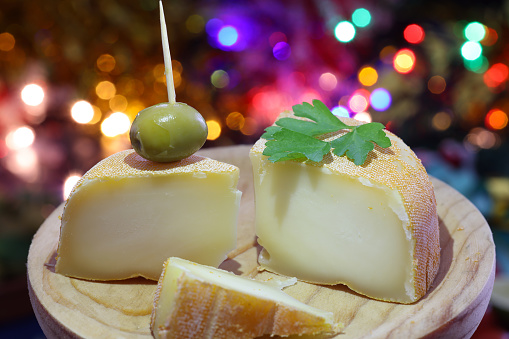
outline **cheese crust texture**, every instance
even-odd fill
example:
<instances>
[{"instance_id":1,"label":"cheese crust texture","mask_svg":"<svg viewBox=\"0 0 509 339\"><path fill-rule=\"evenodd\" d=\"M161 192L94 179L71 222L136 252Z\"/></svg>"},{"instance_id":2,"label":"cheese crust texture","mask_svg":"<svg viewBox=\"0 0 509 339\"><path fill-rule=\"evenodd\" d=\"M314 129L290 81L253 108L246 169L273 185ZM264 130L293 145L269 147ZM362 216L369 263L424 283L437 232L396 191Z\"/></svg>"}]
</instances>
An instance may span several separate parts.
<instances>
[{"instance_id":1,"label":"cheese crust texture","mask_svg":"<svg viewBox=\"0 0 509 339\"><path fill-rule=\"evenodd\" d=\"M259 257L259 262L262 268L305 281L322 284L345 284L357 292L376 299L410 304L421 298L430 287L438 271L440 258L439 227L433 186L423 166L412 150L398 137L387 131L392 143L391 148L381 148L376 145L362 166L357 166L345 156L339 157L331 153L327 154L321 163L290 161L272 163L262 154L266 140L260 139L251 149L250 156L253 166L256 209L256 232L259 242L264 248ZM348 131L341 130L323 136L323 140L329 141L339 137ZM358 125L363 123L353 119L341 118L347 125ZM288 111L279 117L293 116Z\"/></svg>"},{"instance_id":2,"label":"cheese crust texture","mask_svg":"<svg viewBox=\"0 0 509 339\"><path fill-rule=\"evenodd\" d=\"M201 265L178 258L170 258L165 262L155 295L151 321L151 330L154 338L180 338L184 339L207 338L255 338L265 334L285 336L296 334L315 334L327 332L331 333L336 332L341 328L341 324L335 324L333 314L307 305L280 291L284 284L277 285L238 276L226 271Z\"/></svg>"},{"instance_id":3,"label":"cheese crust texture","mask_svg":"<svg viewBox=\"0 0 509 339\"><path fill-rule=\"evenodd\" d=\"M84 174L71 193L64 207L62 218L56 266L56 272L69 276L94 280L116 280L140 276L154 280L159 279L165 260L171 256L177 256L208 265L217 267L236 246L236 227L241 194L236 188L239 176L238 167L196 155L171 163L158 163L146 160L130 149L115 154L100 162Z\"/></svg>"}]
</instances>

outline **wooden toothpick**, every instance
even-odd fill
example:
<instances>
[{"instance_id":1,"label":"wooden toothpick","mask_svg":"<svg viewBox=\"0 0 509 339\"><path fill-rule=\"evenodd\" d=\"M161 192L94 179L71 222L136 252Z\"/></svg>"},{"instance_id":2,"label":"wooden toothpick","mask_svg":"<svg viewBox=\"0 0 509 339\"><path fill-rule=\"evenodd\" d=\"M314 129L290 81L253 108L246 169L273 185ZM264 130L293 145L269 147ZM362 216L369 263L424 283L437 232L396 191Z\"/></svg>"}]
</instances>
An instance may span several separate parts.
<instances>
[{"instance_id":1,"label":"wooden toothpick","mask_svg":"<svg viewBox=\"0 0 509 339\"><path fill-rule=\"evenodd\" d=\"M175 86L174 86L172 66L171 57L168 39L167 31L164 14L162 2L161 0L159 1L160 15L161 35L163 50L165 69L168 97L168 102L173 105L176 101Z\"/></svg>"}]
</instances>

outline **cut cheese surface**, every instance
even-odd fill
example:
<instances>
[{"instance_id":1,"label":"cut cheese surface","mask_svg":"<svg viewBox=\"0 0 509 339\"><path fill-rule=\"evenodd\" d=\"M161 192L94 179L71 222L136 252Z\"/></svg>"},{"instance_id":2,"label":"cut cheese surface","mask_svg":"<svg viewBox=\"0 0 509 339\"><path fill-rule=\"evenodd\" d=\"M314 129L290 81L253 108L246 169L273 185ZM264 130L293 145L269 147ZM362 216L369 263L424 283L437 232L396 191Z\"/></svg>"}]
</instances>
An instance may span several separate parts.
<instances>
[{"instance_id":1,"label":"cut cheese surface","mask_svg":"<svg viewBox=\"0 0 509 339\"><path fill-rule=\"evenodd\" d=\"M175 163L157 163L142 159L132 149L114 154L100 162L86 173L71 192L63 211L56 267L56 272L75 277L96 280L114 280L140 276L158 281L165 260L171 256L178 256L204 264L217 267L236 244L236 225L241 194L236 188L239 172L237 167L196 155Z\"/></svg>"},{"instance_id":2,"label":"cut cheese surface","mask_svg":"<svg viewBox=\"0 0 509 339\"><path fill-rule=\"evenodd\" d=\"M287 336L294 334L314 334L328 332L338 332L340 325L334 323L333 314L307 305L284 293L281 289L285 284L279 286L238 276L226 271L209 267L178 258L169 258L164 266L155 295L151 321L152 335L156 338L253 338L266 334Z\"/></svg>"},{"instance_id":3,"label":"cut cheese surface","mask_svg":"<svg viewBox=\"0 0 509 339\"><path fill-rule=\"evenodd\" d=\"M393 145L387 150L376 146L363 166L357 166L344 156L340 157L330 153L319 163L291 161L272 163L262 154L266 140L260 139L253 147L250 154L253 167L256 202L256 231L259 242L264 248L259 258L260 265L268 270L310 282L325 284L344 283L354 291L376 299L405 303L411 303L422 297L430 286L438 270L440 253L438 221L434 191L425 169L410 148L394 135L387 131ZM327 134L324 139L331 140L342 135L345 131ZM352 125L361 123L352 119L341 119L347 124Z\"/></svg>"}]
</instances>

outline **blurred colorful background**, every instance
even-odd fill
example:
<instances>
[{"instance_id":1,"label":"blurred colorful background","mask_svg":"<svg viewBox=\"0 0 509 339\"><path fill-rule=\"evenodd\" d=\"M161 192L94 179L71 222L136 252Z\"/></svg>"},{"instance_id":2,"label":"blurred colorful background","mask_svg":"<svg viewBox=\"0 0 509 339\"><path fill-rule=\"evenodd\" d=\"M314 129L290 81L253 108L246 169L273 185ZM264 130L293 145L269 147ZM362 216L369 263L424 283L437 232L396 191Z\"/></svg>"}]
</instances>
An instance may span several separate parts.
<instances>
[{"instance_id":1,"label":"blurred colorful background","mask_svg":"<svg viewBox=\"0 0 509 339\"><path fill-rule=\"evenodd\" d=\"M177 99L195 107L207 120L209 135L205 147L254 143L279 112L299 103L317 98L328 105L335 114L367 121L380 121L397 134L418 153L430 174L447 182L471 200L490 222L497 244L498 272L509 272L509 155L508 130L509 100L507 87L509 78L509 1L408 1L396 0L374 1L332 0L314 1L266 0L248 1L206 0L164 1ZM100 159L119 150L130 148L127 132L134 117L141 109L167 100L157 0L3 0L0 9L0 305L0 322L7 332L19 325L4 325L31 316L26 289L25 262L32 236L45 218L62 202L77 179ZM495 337L505 335L496 320L488 316L490 327L480 326ZM43 335L27 326L27 338Z\"/></svg>"}]
</instances>

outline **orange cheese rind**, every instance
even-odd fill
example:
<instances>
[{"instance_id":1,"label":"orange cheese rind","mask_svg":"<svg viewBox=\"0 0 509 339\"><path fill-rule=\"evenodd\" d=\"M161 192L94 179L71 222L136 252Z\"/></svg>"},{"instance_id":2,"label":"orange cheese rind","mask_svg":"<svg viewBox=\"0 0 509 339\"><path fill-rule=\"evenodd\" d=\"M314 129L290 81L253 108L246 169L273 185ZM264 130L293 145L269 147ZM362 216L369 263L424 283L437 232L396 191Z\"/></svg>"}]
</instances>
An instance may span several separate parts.
<instances>
[{"instance_id":1,"label":"orange cheese rind","mask_svg":"<svg viewBox=\"0 0 509 339\"><path fill-rule=\"evenodd\" d=\"M151 333L156 338L247 338L253 338L265 335L277 336L327 334L339 333L344 326L334 321L332 313L319 310L303 304L305 309L300 308L270 297L252 295L243 291L229 288L187 270L185 265L195 265L205 269L206 267L177 258L169 258L165 263L155 294L151 322ZM209 267L211 274L227 275L229 280L241 285L253 279L237 276L229 272ZM259 284L265 284L273 289L278 289L276 286L262 282L255 282ZM180 267L178 271L170 271L169 266ZM169 284L174 284L173 291L168 288ZM172 296L164 295L172 292Z\"/></svg>"},{"instance_id":2,"label":"orange cheese rind","mask_svg":"<svg viewBox=\"0 0 509 339\"><path fill-rule=\"evenodd\" d=\"M358 166L345 156L337 156L331 152L325 155L321 162L306 161L306 165L326 168L333 173L342 174L367 180L396 190L400 193L409 221L407 225L407 230L415 241L413 252L414 296L412 302L421 298L429 289L439 269L440 257L439 226L434 188L424 167L413 151L398 137L389 131L385 131L392 144L389 148L382 148L377 145L368 155L364 165ZM265 147L266 139L261 138L252 146L251 154L262 154ZM322 135L320 139L328 141L336 139L350 131L348 130L342 130ZM349 118L340 118L346 125L355 126L363 124L363 122ZM288 117L305 119L296 117L289 110L280 114L279 118ZM347 283L339 281L337 283Z\"/></svg>"}]
</instances>

